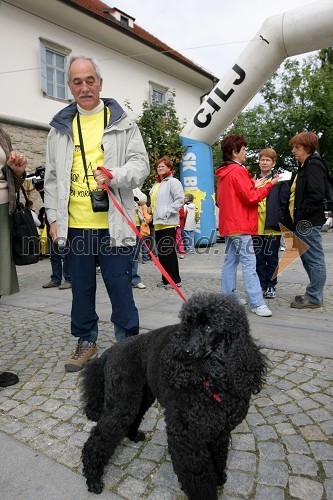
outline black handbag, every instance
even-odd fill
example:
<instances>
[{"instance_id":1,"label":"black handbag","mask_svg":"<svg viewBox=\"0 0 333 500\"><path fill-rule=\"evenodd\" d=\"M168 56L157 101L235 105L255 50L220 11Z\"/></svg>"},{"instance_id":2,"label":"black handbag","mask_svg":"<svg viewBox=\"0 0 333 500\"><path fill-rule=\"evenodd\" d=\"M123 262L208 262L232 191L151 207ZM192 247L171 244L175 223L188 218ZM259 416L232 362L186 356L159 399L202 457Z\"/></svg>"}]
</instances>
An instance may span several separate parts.
<instances>
[{"instance_id":1,"label":"black handbag","mask_svg":"<svg viewBox=\"0 0 333 500\"><path fill-rule=\"evenodd\" d=\"M21 189L25 198L25 206L22 208L19 201L19 191L17 194L16 202L17 206L15 211L12 215L12 254L15 265L27 265L36 263L39 261L40 249L40 240L36 226L31 213L27 196L22 185Z\"/></svg>"}]
</instances>

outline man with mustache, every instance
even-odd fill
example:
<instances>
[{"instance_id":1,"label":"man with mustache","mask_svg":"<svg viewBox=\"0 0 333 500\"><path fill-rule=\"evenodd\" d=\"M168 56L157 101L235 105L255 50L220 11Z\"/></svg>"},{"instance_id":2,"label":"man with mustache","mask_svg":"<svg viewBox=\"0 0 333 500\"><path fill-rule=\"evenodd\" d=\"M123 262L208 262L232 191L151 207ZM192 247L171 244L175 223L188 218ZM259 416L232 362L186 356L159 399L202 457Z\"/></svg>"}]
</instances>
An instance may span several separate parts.
<instances>
[{"instance_id":1,"label":"man with mustache","mask_svg":"<svg viewBox=\"0 0 333 500\"><path fill-rule=\"evenodd\" d=\"M149 161L141 135L137 125L113 98L100 98L103 81L97 61L85 56L71 56L68 61L67 74L69 86L75 101L55 115L51 123L51 129L48 136L45 181L45 206L52 239L59 248L65 246L72 283L71 333L77 340L76 349L64 365L67 372L79 371L86 362L97 355L98 317L95 308L96 284L96 262L98 261L103 279L112 305L111 319L117 341L139 333L138 312L134 302L131 281L131 274L135 236L125 220L107 196L96 206L95 195L103 197L102 185L107 183L127 214L134 220L133 189L142 185L149 172ZM110 178L96 168L102 165L109 170Z\"/></svg>"}]
</instances>

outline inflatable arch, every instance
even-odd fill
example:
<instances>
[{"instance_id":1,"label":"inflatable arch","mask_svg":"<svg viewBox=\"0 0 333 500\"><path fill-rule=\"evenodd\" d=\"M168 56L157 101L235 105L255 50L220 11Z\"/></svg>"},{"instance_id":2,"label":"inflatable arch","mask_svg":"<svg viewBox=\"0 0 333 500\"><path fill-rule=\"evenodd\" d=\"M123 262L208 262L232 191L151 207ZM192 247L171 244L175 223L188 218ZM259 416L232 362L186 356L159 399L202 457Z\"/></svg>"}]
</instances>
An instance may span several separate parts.
<instances>
[{"instance_id":1,"label":"inflatable arch","mask_svg":"<svg viewBox=\"0 0 333 500\"><path fill-rule=\"evenodd\" d=\"M181 162L180 175L185 192L191 191L194 195L196 203L200 208L201 216L196 232L196 245L205 246L216 242L215 200L212 150L211 146L221 134L260 89L285 58L328 47L333 46L333 0L322 0L317 2L267 18L257 33L236 60L234 66L227 71L202 104L194 116L179 134L186 149Z\"/></svg>"}]
</instances>

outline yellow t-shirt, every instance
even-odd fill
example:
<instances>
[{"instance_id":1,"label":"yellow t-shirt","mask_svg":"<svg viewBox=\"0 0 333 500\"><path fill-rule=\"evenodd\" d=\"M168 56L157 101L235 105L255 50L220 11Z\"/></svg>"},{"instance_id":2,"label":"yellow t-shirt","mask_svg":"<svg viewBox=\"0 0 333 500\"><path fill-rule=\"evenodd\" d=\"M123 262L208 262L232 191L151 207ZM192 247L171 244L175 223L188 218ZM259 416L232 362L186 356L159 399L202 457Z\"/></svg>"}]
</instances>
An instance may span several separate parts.
<instances>
[{"instance_id":1,"label":"yellow t-shirt","mask_svg":"<svg viewBox=\"0 0 333 500\"><path fill-rule=\"evenodd\" d=\"M265 230L266 214L266 202L267 198L265 198L260 202L258 204L258 235L281 235L281 232L276 230L268 229ZM271 179L267 179L263 185L259 187L259 189L265 185L266 183L271 181Z\"/></svg>"},{"instance_id":2,"label":"yellow t-shirt","mask_svg":"<svg viewBox=\"0 0 333 500\"><path fill-rule=\"evenodd\" d=\"M294 212L295 196L296 182L297 178L297 174L296 174L290 190L289 209L290 215L293 222L294 222Z\"/></svg>"},{"instance_id":3,"label":"yellow t-shirt","mask_svg":"<svg viewBox=\"0 0 333 500\"><path fill-rule=\"evenodd\" d=\"M76 116L72 124L74 144L73 165L72 163L69 208L69 228L75 228L98 229L104 229L108 228L108 213L104 212L94 213L92 209L90 195L85 174L81 152ZM104 128L104 109L97 113L92 115L84 115L80 114L80 121L87 168L89 186L91 191L96 190L97 185L93 175L92 169L104 165L104 153L102 143L102 139ZM108 120L111 115L108 109Z\"/></svg>"}]
</instances>

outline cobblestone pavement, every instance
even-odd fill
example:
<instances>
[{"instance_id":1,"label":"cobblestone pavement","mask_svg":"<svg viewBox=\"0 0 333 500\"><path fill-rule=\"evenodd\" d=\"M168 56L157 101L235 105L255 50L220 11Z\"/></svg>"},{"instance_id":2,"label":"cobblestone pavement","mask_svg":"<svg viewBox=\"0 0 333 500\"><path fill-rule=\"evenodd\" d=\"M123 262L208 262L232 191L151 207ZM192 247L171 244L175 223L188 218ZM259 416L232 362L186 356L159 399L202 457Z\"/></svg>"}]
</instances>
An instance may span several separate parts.
<instances>
[{"instance_id":1,"label":"cobblestone pavement","mask_svg":"<svg viewBox=\"0 0 333 500\"><path fill-rule=\"evenodd\" d=\"M239 498L262 500L298 499L305 500L333 500L333 359L273 349L264 349L271 363L266 385L260 394L253 398L247 418L233 433L227 467L228 481L219 493L219 499L228 500ZM64 372L64 362L73 346L68 315L2 304L0 308L1 339L0 344L0 368L19 373L20 384L0 390L0 430L81 475L80 454L92 426L81 412L80 401L79 374ZM142 425L148 437L143 443L135 444L127 440L120 445L105 471L105 486L111 499L179 500L184 498L173 470L167 448L163 412L156 404L148 413ZM219 275L213 278L197 265L196 283L192 280L187 288L219 290ZM21 289L38 287L47 278L45 265L35 271L35 283L23 273L20 278ZM109 322L100 321L99 348L103 352L114 341ZM146 282L155 284L158 280L151 270L151 263L140 267ZM303 288L301 283L291 284L282 298L277 299L282 303ZM143 290L134 292L152 297L152 291ZM190 267L182 273L189 278L194 270ZM332 295L331 285L328 295Z\"/></svg>"}]
</instances>

